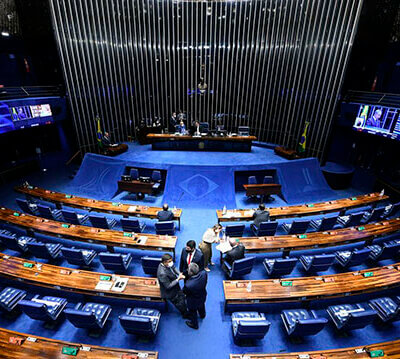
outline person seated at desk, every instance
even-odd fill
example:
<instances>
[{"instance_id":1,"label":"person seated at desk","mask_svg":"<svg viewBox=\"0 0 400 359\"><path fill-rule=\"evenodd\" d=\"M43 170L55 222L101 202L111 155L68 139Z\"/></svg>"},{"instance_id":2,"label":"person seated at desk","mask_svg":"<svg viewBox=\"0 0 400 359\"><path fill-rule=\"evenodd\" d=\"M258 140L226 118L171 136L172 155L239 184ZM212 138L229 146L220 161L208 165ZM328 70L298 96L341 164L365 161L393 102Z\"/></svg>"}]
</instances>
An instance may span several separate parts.
<instances>
[{"instance_id":1,"label":"person seated at desk","mask_svg":"<svg viewBox=\"0 0 400 359\"><path fill-rule=\"evenodd\" d=\"M382 115L382 111L381 109L377 109L371 117L367 119L366 124L366 126L378 128L381 128L382 123L380 119Z\"/></svg>"},{"instance_id":2,"label":"person seated at desk","mask_svg":"<svg viewBox=\"0 0 400 359\"><path fill-rule=\"evenodd\" d=\"M174 130L176 125L178 124L178 120L177 117L176 112L173 112L170 118L170 123L169 121L170 127L169 125L170 129L170 130Z\"/></svg>"},{"instance_id":3,"label":"person seated at desk","mask_svg":"<svg viewBox=\"0 0 400 359\"><path fill-rule=\"evenodd\" d=\"M193 135L196 136L200 136L201 130L199 121L195 121L193 131Z\"/></svg>"},{"instance_id":4,"label":"person seated at desk","mask_svg":"<svg viewBox=\"0 0 400 359\"><path fill-rule=\"evenodd\" d=\"M199 266L200 270L204 270L204 258L202 252L198 249L196 249L196 243L194 240L190 240L186 243L186 247L182 249L180 260L179 270L187 277L188 265L189 267L190 263L195 263Z\"/></svg>"},{"instance_id":5,"label":"person seated at desk","mask_svg":"<svg viewBox=\"0 0 400 359\"><path fill-rule=\"evenodd\" d=\"M110 147L114 147L119 145L111 142L111 138L109 133L107 132L106 131L102 137L102 140L101 140L104 147L106 149Z\"/></svg>"},{"instance_id":6,"label":"person seated at desk","mask_svg":"<svg viewBox=\"0 0 400 359\"><path fill-rule=\"evenodd\" d=\"M204 268L206 272L210 271L209 267L207 266L215 264L212 261L212 244L215 243L219 242L220 232L221 234L222 229L222 225L218 223L219 224L215 224L212 228L208 228L203 235L202 240L202 241L199 246L199 248L202 252L204 257Z\"/></svg>"},{"instance_id":7,"label":"person seated at desk","mask_svg":"<svg viewBox=\"0 0 400 359\"><path fill-rule=\"evenodd\" d=\"M258 228L260 223L269 221L270 215L269 211L265 210L265 205L261 203L258 209L254 211L253 218L254 219L253 224Z\"/></svg>"},{"instance_id":8,"label":"person seated at desk","mask_svg":"<svg viewBox=\"0 0 400 359\"><path fill-rule=\"evenodd\" d=\"M229 244L231 245L232 249L226 252L224 258L223 258L231 267L233 263L233 262L237 260L242 259L245 257L245 249L244 245L239 242L239 239L235 238L229 238ZM225 273L229 275L229 270L224 263L222 267Z\"/></svg>"},{"instance_id":9,"label":"person seated at desk","mask_svg":"<svg viewBox=\"0 0 400 359\"><path fill-rule=\"evenodd\" d=\"M178 128L177 127L179 133L182 134L186 134L186 127L183 121L181 120L179 125Z\"/></svg>"},{"instance_id":10,"label":"person seated at desk","mask_svg":"<svg viewBox=\"0 0 400 359\"><path fill-rule=\"evenodd\" d=\"M174 215L173 213L169 208L168 204L165 203L162 208L163 208L161 211L157 212L157 218L160 222L165 221L170 221L174 219Z\"/></svg>"}]
</instances>

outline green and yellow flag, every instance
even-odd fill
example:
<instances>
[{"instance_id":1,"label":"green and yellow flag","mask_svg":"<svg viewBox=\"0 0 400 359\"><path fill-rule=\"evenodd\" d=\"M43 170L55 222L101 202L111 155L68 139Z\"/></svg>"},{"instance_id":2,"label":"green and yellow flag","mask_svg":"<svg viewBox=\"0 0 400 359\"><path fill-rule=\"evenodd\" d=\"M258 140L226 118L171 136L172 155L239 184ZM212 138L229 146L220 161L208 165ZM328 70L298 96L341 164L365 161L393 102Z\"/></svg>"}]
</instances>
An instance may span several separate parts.
<instances>
[{"instance_id":1,"label":"green and yellow flag","mask_svg":"<svg viewBox=\"0 0 400 359\"><path fill-rule=\"evenodd\" d=\"M304 130L301 137L298 147L298 153L302 153L305 152L306 144L307 131L310 123L311 122L307 121L306 120Z\"/></svg>"},{"instance_id":2,"label":"green and yellow flag","mask_svg":"<svg viewBox=\"0 0 400 359\"><path fill-rule=\"evenodd\" d=\"M103 147L102 137L103 137L101 129L100 118L99 116L96 116L97 126L97 140L99 148L102 149Z\"/></svg>"}]
</instances>

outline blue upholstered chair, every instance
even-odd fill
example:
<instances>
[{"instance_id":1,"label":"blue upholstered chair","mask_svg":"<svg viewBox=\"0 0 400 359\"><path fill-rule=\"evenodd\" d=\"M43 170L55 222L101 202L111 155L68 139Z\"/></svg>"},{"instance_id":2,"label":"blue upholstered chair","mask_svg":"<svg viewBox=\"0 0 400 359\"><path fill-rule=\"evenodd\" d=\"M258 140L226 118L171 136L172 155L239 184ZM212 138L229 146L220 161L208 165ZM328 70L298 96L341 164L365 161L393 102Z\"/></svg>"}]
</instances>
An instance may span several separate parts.
<instances>
[{"instance_id":1,"label":"blue upholstered chair","mask_svg":"<svg viewBox=\"0 0 400 359\"><path fill-rule=\"evenodd\" d=\"M146 225L138 220L139 219L123 218L121 220L121 224L123 231L128 232L142 233L146 226Z\"/></svg>"},{"instance_id":2,"label":"blue upholstered chair","mask_svg":"<svg viewBox=\"0 0 400 359\"><path fill-rule=\"evenodd\" d=\"M257 181L256 176L249 176L248 179L248 184L257 184Z\"/></svg>"},{"instance_id":3,"label":"blue upholstered chair","mask_svg":"<svg viewBox=\"0 0 400 359\"><path fill-rule=\"evenodd\" d=\"M273 184L274 182L273 176L265 176L264 175L263 184Z\"/></svg>"},{"instance_id":4,"label":"blue upholstered chair","mask_svg":"<svg viewBox=\"0 0 400 359\"><path fill-rule=\"evenodd\" d=\"M105 269L115 271L126 271L128 268L132 260L131 254L130 253L126 254L116 253L101 252L100 254L99 252L99 257L102 264Z\"/></svg>"},{"instance_id":5,"label":"blue upholstered chair","mask_svg":"<svg viewBox=\"0 0 400 359\"><path fill-rule=\"evenodd\" d=\"M365 212L356 212L358 213L353 213L348 215L340 216L338 218L338 223L343 227L349 227L358 226L361 222L362 218L363 219Z\"/></svg>"},{"instance_id":6,"label":"blue upholstered chair","mask_svg":"<svg viewBox=\"0 0 400 359\"><path fill-rule=\"evenodd\" d=\"M47 206L39 204L37 206L38 211L40 216L45 218L51 220L59 221L62 220L62 214L60 210L56 209L52 209L48 206Z\"/></svg>"},{"instance_id":7,"label":"blue upholstered chair","mask_svg":"<svg viewBox=\"0 0 400 359\"><path fill-rule=\"evenodd\" d=\"M400 304L395 302L394 300L388 297L379 298L373 299L369 301L369 305L374 309L381 320L386 323L392 322L400 320Z\"/></svg>"},{"instance_id":8,"label":"blue upholstered chair","mask_svg":"<svg viewBox=\"0 0 400 359\"><path fill-rule=\"evenodd\" d=\"M35 257L49 260L53 260L58 258L60 256L61 252L62 245L61 244L51 243L44 243L37 241L31 241L27 243L27 244L29 252Z\"/></svg>"},{"instance_id":9,"label":"blue upholstered chair","mask_svg":"<svg viewBox=\"0 0 400 359\"><path fill-rule=\"evenodd\" d=\"M371 252L372 251L368 248L365 248L361 249L355 249L352 251L339 251L335 253L336 259L336 260L343 268L347 268L355 266L357 266L363 263L368 259Z\"/></svg>"},{"instance_id":10,"label":"blue upholstered chair","mask_svg":"<svg viewBox=\"0 0 400 359\"><path fill-rule=\"evenodd\" d=\"M264 313L252 312L234 312L231 317L232 321L232 325L233 335L235 341L245 340L249 340L263 339L269 330L271 324L266 318Z\"/></svg>"},{"instance_id":11,"label":"blue upholstered chair","mask_svg":"<svg viewBox=\"0 0 400 359\"><path fill-rule=\"evenodd\" d=\"M4 230L0 232L0 240L3 244L6 247L13 250L24 253L28 251L28 248L27 244L30 242L35 241L35 239L31 237L25 236L17 237L16 234Z\"/></svg>"},{"instance_id":12,"label":"blue upholstered chair","mask_svg":"<svg viewBox=\"0 0 400 359\"><path fill-rule=\"evenodd\" d=\"M64 298L49 296L44 296L41 300L39 295L35 295L31 300L27 300L23 299L18 304L21 310L27 315L33 319L37 320L46 321L56 321L64 309L67 304L67 300Z\"/></svg>"},{"instance_id":13,"label":"blue upholstered chair","mask_svg":"<svg viewBox=\"0 0 400 359\"><path fill-rule=\"evenodd\" d=\"M321 331L324 327L328 321L326 318L319 318L314 311L308 311L304 309L290 309L288 310L283 310L281 313L281 317L286 330L288 335L293 336L305 336L314 335Z\"/></svg>"},{"instance_id":14,"label":"blue upholstered chair","mask_svg":"<svg viewBox=\"0 0 400 359\"><path fill-rule=\"evenodd\" d=\"M276 232L278 226L278 222L276 221L269 221L267 222L261 222L258 227L252 223L251 228L255 236L261 237L262 236L274 236Z\"/></svg>"},{"instance_id":15,"label":"blue upholstered chair","mask_svg":"<svg viewBox=\"0 0 400 359\"><path fill-rule=\"evenodd\" d=\"M332 264L333 264L335 259L335 255L333 254L323 254L319 255L303 255L300 257L300 261L304 268L307 272L316 272L325 271L329 269Z\"/></svg>"},{"instance_id":16,"label":"blue upholstered chair","mask_svg":"<svg viewBox=\"0 0 400 359\"><path fill-rule=\"evenodd\" d=\"M235 224L231 225L227 225L225 228L225 232L226 236L231 237L242 237L244 232L245 226L244 224Z\"/></svg>"},{"instance_id":17,"label":"blue upholstered chair","mask_svg":"<svg viewBox=\"0 0 400 359\"><path fill-rule=\"evenodd\" d=\"M89 219L88 215L77 214L76 212L68 210L62 209L64 210L61 210L63 218L65 222L77 225L81 225L85 224L88 220Z\"/></svg>"},{"instance_id":18,"label":"blue upholstered chair","mask_svg":"<svg viewBox=\"0 0 400 359\"><path fill-rule=\"evenodd\" d=\"M363 308L360 304L341 304L339 305L329 306L327 310L328 313L335 325L338 330L342 330L344 331L364 328L366 326L372 323L375 319L377 315L376 311L372 309L367 309Z\"/></svg>"},{"instance_id":19,"label":"blue upholstered chair","mask_svg":"<svg viewBox=\"0 0 400 359\"><path fill-rule=\"evenodd\" d=\"M141 262L144 273L145 273L152 276L156 276L157 274L158 267L161 262L161 258L157 258L153 257L144 256L142 257L141 258Z\"/></svg>"},{"instance_id":20,"label":"blue upholstered chair","mask_svg":"<svg viewBox=\"0 0 400 359\"><path fill-rule=\"evenodd\" d=\"M255 257L247 257L233 262L232 266L228 264L225 260L224 263L226 267L227 267L229 272L228 274L229 278L234 278L241 277L243 276L251 273L254 263Z\"/></svg>"},{"instance_id":21,"label":"blue upholstered chair","mask_svg":"<svg viewBox=\"0 0 400 359\"><path fill-rule=\"evenodd\" d=\"M66 317L75 327L79 328L92 329L99 330L103 328L112 310L111 305L96 303L89 302L85 304L79 303L73 308L68 308L64 310Z\"/></svg>"},{"instance_id":22,"label":"blue upholstered chair","mask_svg":"<svg viewBox=\"0 0 400 359\"><path fill-rule=\"evenodd\" d=\"M21 210L26 213L33 215L37 215L38 213L37 205L33 203L28 202L28 201L23 199L17 198L16 201Z\"/></svg>"},{"instance_id":23,"label":"blue upholstered chair","mask_svg":"<svg viewBox=\"0 0 400 359\"><path fill-rule=\"evenodd\" d=\"M282 226L283 229L289 234L301 234L306 232L310 222L309 220L295 220L291 223L284 223Z\"/></svg>"},{"instance_id":24,"label":"blue upholstered chair","mask_svg":"<svg viewBox=\"0 0 400 359\"><path fill-rule=\"evenodd\" d=\"M19 302L20 300L24 299L26 295L26 291L23 290L10 287L6 287L1 291L0 296L0 308L5 311L8 312L12 312L15 308Z\"/></svg>"},{"instance_id":25,"label":"blue upholstered chair","mask_svg":"<svg viewBox=\"0 0 400 359\"><path fill-rule=\"evenodd\" d=\"M114 227L116 224L117 223L115 219L111 218L107 218L104 216L93 215L89 215L89 218L92 225L94 227L106 229L110 229Z\"/></svg>"},{"instance_id":26,"label":"blue upholstered chair","mask_svg":"<svg viewBox=\"0 0 400 359\"><path fill-rule=\"evenodd\" d=\"M160 320L161 314L158 310L145 308L128 308L125 314L119 316L120 323L123 328L127 333L132 334L143 336L149 336L151 337L156 335L158 327Z\"/></svg>"},{"instance_id":27,"label":"blue upholstered chair","mask_svg":"<svg viewBox=\"0 0 400 359\"><path fill-rule=\"evenodd\" d=\"M130 173L131 180L138 180L139 178L139 173L138 169L134 168L131 168Z\"/></svg>"},{"instance_id":28,"label":"blue upholstered chair","mask_svg":"<svg viewBox=\"0 0 400 359\"><path fill-rule=\"evenodd\" d=\"M379 207L381 208L376 208L369 212L364 213L363 220L362 218L363 223L373 222L377 222L381 220L383 218L385 211L385 207Z\"/></svg>"},{"instance_id":29,"label":"blue upholstered chair","mask_svg":"<svg viewBox=\"0 0 400 359\"><path fill-rule=\"evenodd\" d=\"M175 233L175 225L174 221L164 221L162 222L156 222L155 225L156 234L161 235L174 235Z\"/></svg>"},{"instance_id":30,"label":"blue upholstered chair","mask_svg":"<svg viewBox=\"0 0 400 359\"><path fill-rule=\"evenodd\" d=\"M379 261L395 257L399 252L400 250L400 240L391 240L393 241L384 242L383 244L379 245L371 245L367 247L367 248L371 250L371 252L368 258L375 261Z\"/></svg>"},{"instance_id":31,"label":"blue upholstered chair","mask_svg":"<svg viewBox=\"0 0 400 359\"><path fill-rule=\"evenodd\" d=\"M152 182L154 182L153 187L152 187L155 192L159 191L161 187L161 184L162 180L160 171L156 170L155 169L152 173L151 180L152 178Z\"/></svg>"},{"instance_id":32,"label":"blue upholstered chair","mask_svg":"<svg viewBox=\"0 0 400 359\"><path fill-rule=\"evenodd\" d=\"M63 256L67 261L69 263L73 265L84 266L90 266L90 265L96 256L97 252L93 250L75 249L77 248L71 247L73 248L67 247L62 247L61 250Z\"/></svg>"},{"instance_id":33,"label":"blue upholstered chair","mask_svg":"<svg viewBox=\"0 0 400 359\"><path fill-rule=\"evenodd\" d=\"M321 232L333 229L337 221L338 217L339 216L327 216L320 219L312 220L310 223L310 227L314 229L315 231L320 232Z\"/></svg>"},{"instance_id":34,"label":"blue upholstered chair","mask_svg":"<svg viewBox=\"0 0 400 359\"><path fill-rule=\"evenodd\" d=\"M398 202L393 204L392 204L386 207L385 206L385 211L383 215L384 218L396 215L399 211L400 209L400 202Z\"/></svg>"},{"instance_id":35,"label":"blue upholstered chair","mask_svg":"<svg viewBox=\"0 0 400 359\"><path fill-rule=\"evenodd\" d=\"M265 258L263 262L264 267L266 271L269 276L281 276L290 274L293 270L298 260L297 258L283 258L271 259Z\"/></svg>"}]
</instances>

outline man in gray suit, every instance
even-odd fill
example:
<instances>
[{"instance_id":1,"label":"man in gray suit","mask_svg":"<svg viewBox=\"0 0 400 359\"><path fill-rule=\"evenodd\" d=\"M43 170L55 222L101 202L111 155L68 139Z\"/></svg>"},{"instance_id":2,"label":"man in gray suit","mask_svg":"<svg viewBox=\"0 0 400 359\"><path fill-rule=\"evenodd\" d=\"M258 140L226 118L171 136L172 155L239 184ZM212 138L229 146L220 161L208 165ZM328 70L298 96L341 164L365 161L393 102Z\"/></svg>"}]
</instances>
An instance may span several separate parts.
<instances>
[{"instance_id":1,"label":"man in gray suit","mask_svg":"<svg viewBox=\"0 0 400 359\"><path fill-rule=\"evenodd\" d=\"M269 221L269 217L270 217L269 211L265 210L265 206L264 204L260 204L258 209L254 211L253 217L254 221L253 224L258 228L260 223Z\"/></svg>"},{"instance_id":2,"label":"man in gray suit","mask_svg":"<svg viewBox=\"0 0 400 359\"><path fill-rule=\"evenodd\" d=\"M179 282L180 280L185 279L184 275L178 271L174 265L172 257L170 254L164 254L161 259L161 262L158 267L157 273L157 277L160 287L161 297L170 301L180 312L184 318L188 318L188 313L186 304L185 300L185 296L181 289Z\"/></svg>"}]
</instances>

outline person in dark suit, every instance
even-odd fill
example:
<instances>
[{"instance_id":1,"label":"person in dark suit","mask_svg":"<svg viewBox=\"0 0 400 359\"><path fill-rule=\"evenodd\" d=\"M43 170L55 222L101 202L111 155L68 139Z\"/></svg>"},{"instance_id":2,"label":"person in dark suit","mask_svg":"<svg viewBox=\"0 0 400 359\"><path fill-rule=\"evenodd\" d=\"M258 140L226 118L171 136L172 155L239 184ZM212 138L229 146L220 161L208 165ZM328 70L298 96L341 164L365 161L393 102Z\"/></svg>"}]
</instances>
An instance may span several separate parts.
<instances>
[{"instance_id":1,"label":"person in dark suit","mask_svg":"<svg viewBox=\"0 0 400 359\"><path fill-rule=\"evenodd\" d=\"M199 121L195 121L193 128L193 135L195 135L199 136L201 132L200 124Z\"/></svg>"},{"instance_id":2,"label":"person in dark suit","mask_svg":"<svg viewBox=\"0 0 400 359\"><path fill-rule=\"evenodd\" d=\"M234 238L229 238L229 242L232 248L232 249L225 253L224 260L225 261L231 266L232 266L233 262L237 260L242 259L245 257L245 248L243 244L239 243L239 240ZM226 274L229 274L229 270L225 264L225 262L222 266L222 268Z\"/></svg>"},{"instance_id":3,"label":"person in dark suit","mask_svg":"<svg viewBox=\"0 0 400 359\"><path fill-rule=\"evenodd\" d=\"M186 127L183 121L181 119L179 126L179 133L181 134L185 134L186 132Z\"/></svg>"},{"instance_id":4,"label":"person in dark suit","mask_svg":"<svg viewBox=\"0 0 400 359\"><path fill-rule=\"evenodd\" d=\"M189 320L185 322L189 327L194 329L198 329L198 321L197 312L201 319L205 318L206 314L205 303L207 295L206 287L208 278L207 273L203 270L199 271L199 266L195 263L190 263L188 270L189 277L185 283L183 291L186 296L186 300L187 304Z\"/></svg>"},{"instance_id":5,"label":"person in dark suit","mask_svg":"<svg viewBox=\"0 0 400 359\"><path fill-rule=\"evenodd\" d=\"M253 217L254 221L254 225L258 228L260 223L269 221L270 215L269 211L265 210L265 206L264 204L260 204L258 209L254 211Z\"/></svg>"},{"instance_id":6,"label":"person in dark suit","mask_svg":"<svg viewBox=\"0 0 400 359\"><path fill-rule=\"evenodd\" d=\"M102 137L102 143L105 148L110 147L112 145L111 140L110 134L107 132L106 131Z\"/></svg>"},{"instance_id":7,"label":"person in dark suit","mask_svg":"<svg viewBox=\"0 0 400 359\"><path fill-rule=\"evenodd\" d=\"M163 221L169 221L173 220L174 216L173 212L170 210L168 204L165 203L163 206L163 210L159 211L157 214L157 218L160 222Z\"/></svg>"},{"instance_id":8,"label":"person in dark suit","mask_svg":"<svg viewBox=\"0 0 400 359\"><path fill-rule=\"evenodd\" d=\"M170 119L170 130L175 131L175 127L178 123L178 119L176 113L177 112L173 112Z\"/></svg>"},{"instance_id":9,"label":"person in dark suit","mask_svg":"<svg viewBox=\"0 0 400 359\"><path fill-rule=\"evenodd\" d=\"M198 249L196 249L196 242L193 240L191 240L186 243L186 247L182 249L180 260L179 270L187 277L188 269L190 263L196 263L199 267L200 271L204 269L204 257L202 252Z\"/></svg>"},{"instance_id":10,"label":"person in dark suit","mask_svg":"<svg viewBox=\"0 0 400 359\"><path fill-rule=\"evenodd\" d=\"M187 307L185 301L185 296L180 286L179 281L186 278L183 274L178 271L174 265L172 257L170 254L164 254L161 259L161 262L158 267L157 273L157 277L160 287L161 297L170 301L179 311L184 318L188 318L188 314Z\"/></svg>"}]
</instances>

